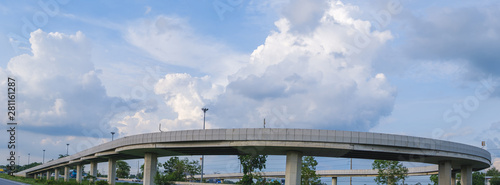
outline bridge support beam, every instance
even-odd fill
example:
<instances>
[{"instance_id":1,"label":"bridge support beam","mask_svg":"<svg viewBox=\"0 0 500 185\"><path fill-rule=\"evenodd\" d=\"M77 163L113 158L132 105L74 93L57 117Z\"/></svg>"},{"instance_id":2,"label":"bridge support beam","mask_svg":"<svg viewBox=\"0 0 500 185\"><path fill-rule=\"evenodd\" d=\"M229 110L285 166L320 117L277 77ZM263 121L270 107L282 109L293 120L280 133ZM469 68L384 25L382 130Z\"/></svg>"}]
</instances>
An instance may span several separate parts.
<instances>
[{"instance_id":1,"label":"bridge support beam","mask_svg":"<svg viewBox=\"0 0 500 185\"><path fill-rule=\"evenodd\" d=\"M97 177L97 165L98 165L97 161L91 161L90 164L90 173L89 175L96 177Z\"/></svg>"},{"instance_id":2,"label":"bridge support beam","mask_svg":"<svg viewBox=\"0 0 500 185\"><path fill-rule=\"evenodd\" d=\"M49 169L46 173L46 179L49 180L50 180L50 171Z\"/></svg>"},{"instance_id":3,"label":"bridge support beam","mask_svg":"<svg viewBox=\"0 0 500 185\"><path fill-rule=\"evenodd\" d=\"M76 167L77 167L76 172L76 181L79 183L83 182L82 181L82 168L83 164L79 163L81 164L77 164Z\"/></svg>"},{"instance_id":4,"label":"bridge support beam","mask_svg":"<svg viewBox=\"0 0 500 185\"><path fill-rule=\"evenodd\" d=\"M438 179L439 179L438 182L439 185L451 185L451 162L449 161L440 161L438 167L438 174L439 172Z\"/></svg>"},{"instance_id":5,"label":"bridge support beam","mask_svg":"<svg viewBox=\"0 0 500 185\"><path fill-rule=\"evenodd\" d=\"M332 177L332 185L337 185L337 177Z\"/></svg>"},{"instance_id":6,"label":"bridge support beam","mask_svg":"<svg viewBox=\"0 0 500 185\"><path fill-rule=\"evenodd\" d=\"M157 154L151 153L145 153L144 162L144 182L143 180L144 185L154 185L154 176L156 175L157 167L156 167L158 162L157 161Z\"/></svg>"},{"instance_id":7,"label":"bridge support beam","mask_svg":"<svg viewBox=\"0 0 500 185\"><path fill-rule=\"evenodd\" d=\"M115 185L116 171L116 159L112 158L109 158L108 163L108 177L107 179L109 184L111 185Z\"/></svg>"},{"instance_id":8,"label":"bridge support beam","mask_svg":"<svg viewBox=\"0 0 500 185\"><path fill-rule=\"evenodd\" d=\"M456 185L456 172L452 172L451 175L451 185Z\"/></svg>"},{"instance_id":9,"label":"bridge support beam","mask_svg":"<svg viewBox=\"0 0 500 185\"><path fill-rule=\"evenodd\" d=\"M462 165L461 168L461 184L464 185L472 185L472 167L469 165Z\"/></svg>"},{"instance_id":10,"label":"bridge support beam","mask_svg":"<svg viewBox=\"0 0 500 185\"><path fill-rule=\"evenodd\" d=\"M54 173L54 180L57 181L59 180L59 168L55 168Z\"/></svg>"},{"instance_id":11,"label":"bridge support beam","mask_svg":"<svg viewBox=\"0 0 500 185\"><path fill-rule=\"evenodd\" d=\"M70 167L66 166L64 168L64 181L67 182L69 181L69 168Z\"/></svg>"},{"instance_id":12,"label":"bridge support beam","mask_svg":"<svg viewBox=\"0 0 500 185\"><path fill-rule=\"evenodd\" d=\"M302 153L297 151L287 151L286 162L285 181L285 185L300 185L301 183L301 175L302 157Z\"/></svg>"}]
</instances>

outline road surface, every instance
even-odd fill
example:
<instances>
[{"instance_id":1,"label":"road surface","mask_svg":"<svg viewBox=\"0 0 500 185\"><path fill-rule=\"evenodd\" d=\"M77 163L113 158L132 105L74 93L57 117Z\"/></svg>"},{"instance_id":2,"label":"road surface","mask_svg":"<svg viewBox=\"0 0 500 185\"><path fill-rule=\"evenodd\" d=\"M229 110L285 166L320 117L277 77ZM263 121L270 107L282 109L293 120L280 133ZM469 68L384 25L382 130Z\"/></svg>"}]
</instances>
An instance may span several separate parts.
<instances>
[{"instance_id":1,"label":"road surface","mask_svg":"<svg viewBox=\"0 0 500 185\"><path fill-rule=\"evenodd\" d=\"M0 185L30 185L28 184L18 182L5 179L1 178L0 179Z\"/></svg>"}]
</instances>

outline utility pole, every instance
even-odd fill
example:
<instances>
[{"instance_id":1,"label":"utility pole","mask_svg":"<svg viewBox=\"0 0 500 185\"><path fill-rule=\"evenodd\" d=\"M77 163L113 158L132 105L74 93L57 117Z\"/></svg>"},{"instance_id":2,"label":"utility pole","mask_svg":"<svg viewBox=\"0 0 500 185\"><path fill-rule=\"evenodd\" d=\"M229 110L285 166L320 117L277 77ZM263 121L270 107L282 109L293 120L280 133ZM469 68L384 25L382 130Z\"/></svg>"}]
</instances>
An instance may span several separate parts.
<instances>
[{"instance_id":1,"label":"utility pole","mask_svg":"<svg viewBox=\"0 0 500 185\"><path fill-rule=\"evenodd\" d=\"M67 155L68 157L68 153L69 149L68 151L69 145L69 143L65 144L67 145Z\"/></svg>"},{"instance_id":2,"label":"utility pole","mask_svg":"<svg viewBox=\"0 0 500 185\"><path fill-rule=\"evenodd\" d=\"M350 160L350 170L352 170L352 157ZM352 176L350 176L350 185L352 185Z\"/></svg>"},{"instance_id":3,"label":"utility pole","mask_svg":"<svg viewBox=\"0 0 500 185\"><path fill-rule=\"evenodd\" d=\"M266 124L265 119L264 117L264 121L263 125L264 123L264 128L266 128Z\"/></svg>"},{"instance_id":4,"label":"utility pole","mask_svg":"<svg viewBox=\"0 0 500 185\"><path fill-rule=\"evenodd\" d=\"M204 155L202 155L201 161L202 159L201 174L201 178L200 182L203 183L203 179L204 167ZM201 109L204 113L203 128L204 131L205 129L205 122L206 112L210 109L206 108L203 108Z\"/></svg>"}]
</instances>

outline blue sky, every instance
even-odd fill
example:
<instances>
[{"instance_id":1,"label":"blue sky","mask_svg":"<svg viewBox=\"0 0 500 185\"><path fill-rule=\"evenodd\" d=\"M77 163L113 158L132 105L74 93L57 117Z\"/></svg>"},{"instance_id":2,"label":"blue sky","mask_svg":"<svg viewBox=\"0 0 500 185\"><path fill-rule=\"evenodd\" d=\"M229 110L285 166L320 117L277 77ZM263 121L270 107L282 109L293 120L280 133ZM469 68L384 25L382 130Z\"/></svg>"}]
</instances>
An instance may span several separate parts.
<instances>
[{"instance_id":1,"label":"blue sky","mask_svg":"<svg viewBox=\"0 0 500 185\"><path fill-rule=\"evenodd\" d=\"M364 1L281 0L272 2L257 0L228 1L222 0L198 1L98 1L42 0L38 1L8 1L0 3L0 82L6 88L6 76L13 76L18 80L19 150L22 164L27 162L26 155L30 153L31 161L42 161L42 149L47 149L47 160L65 152L65 143L70 143L70 154L110 140L110 132L115 130L117 137L157 131L160 122L163 130L200 129L202 119L201 107L208 107L206 128L260 128L265 117L270 128L289 128L331 129L402 134L440 139L480 146L481 141L487 141L487 149L492 153L496 167L500 167L499 115L500 39L499 3L495 1L441 1L437 2L380 0ZM206 169L211 172L228 171L220 157L211 157L214 164ZM347 159L322 159L326 163L347 168ZM355 160L355 164L369 168L369 161ZM276 164L269 167L278 170L285 166ZM2 147L0 156L6 156L8 150ZM0 100L7 102L5 93ZM133 171L137 162L131 161ZM1 119L7 120L5 113Z\"/></svg>"}]
</instances>

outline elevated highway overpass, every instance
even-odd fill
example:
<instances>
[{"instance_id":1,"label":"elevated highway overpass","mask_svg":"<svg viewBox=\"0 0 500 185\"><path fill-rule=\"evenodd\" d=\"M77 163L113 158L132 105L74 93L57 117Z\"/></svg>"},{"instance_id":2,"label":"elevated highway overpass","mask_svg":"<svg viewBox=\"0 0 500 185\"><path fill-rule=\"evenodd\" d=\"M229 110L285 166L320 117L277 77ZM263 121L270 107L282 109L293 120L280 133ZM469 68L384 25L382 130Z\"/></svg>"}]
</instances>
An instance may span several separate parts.
<instances>
[{"instance_id":1,"label":"elevated highway overpass","mask_svg":"<svg viewBox=\"0 0 500 185\"><path fill-rule=\"evenodd\" d=\"M354 169L350 170L316 170L316 174L320 177L374 177L378 175L378 171L371 169ZM415 167L408 168L408 176L422 176L429 175L438 174L438 165L429 165L431 166ZM241 179L244 174L242 173L227 173L225 174L204 174L204 178L217 179ZM285 173L286 172L282 171L277 172L259 172L260 177L273 178L285 178ZM200 179L201 175L195 175L194 178L196 179Z\"/></svg>"},{"instance_id":2,"label":"elevated highway overpass","mask_svg":"<svg viewBox=\"0 0 500 185\"><path fill-rule=\"evenodd\" d=\"M153 184L153 178L156 173L157 158L165 156L200 155L237 155L248 154L259 155L263 154L272 155L286 155L286 164L285 179L287 185L300 184L300 170L302 156L315 156L409 161L426 163L438 165L439 184L444 185L451 184L452 173L461 171L463 184L472 184L472 171L488 168L491 164L491 156L489 152L477 147L453 142L417 137L379 133L326 130L300 129L249 128L247 129L224 129L190 130L150 133L128 136L84 150L73 155L46 163L20 172L15 175L22 176L38 176L44 173L57 172L63 168L65 173L65 180L68 180L69 166L77 166L77 181L81 181L81 167L85 164L90 164L90 175L96 175L98 162L108 162L109 173L107 181L114 185L116 160L144 158L145 162L144 179L144 184Z\"/></svg>"}]
</instances>

